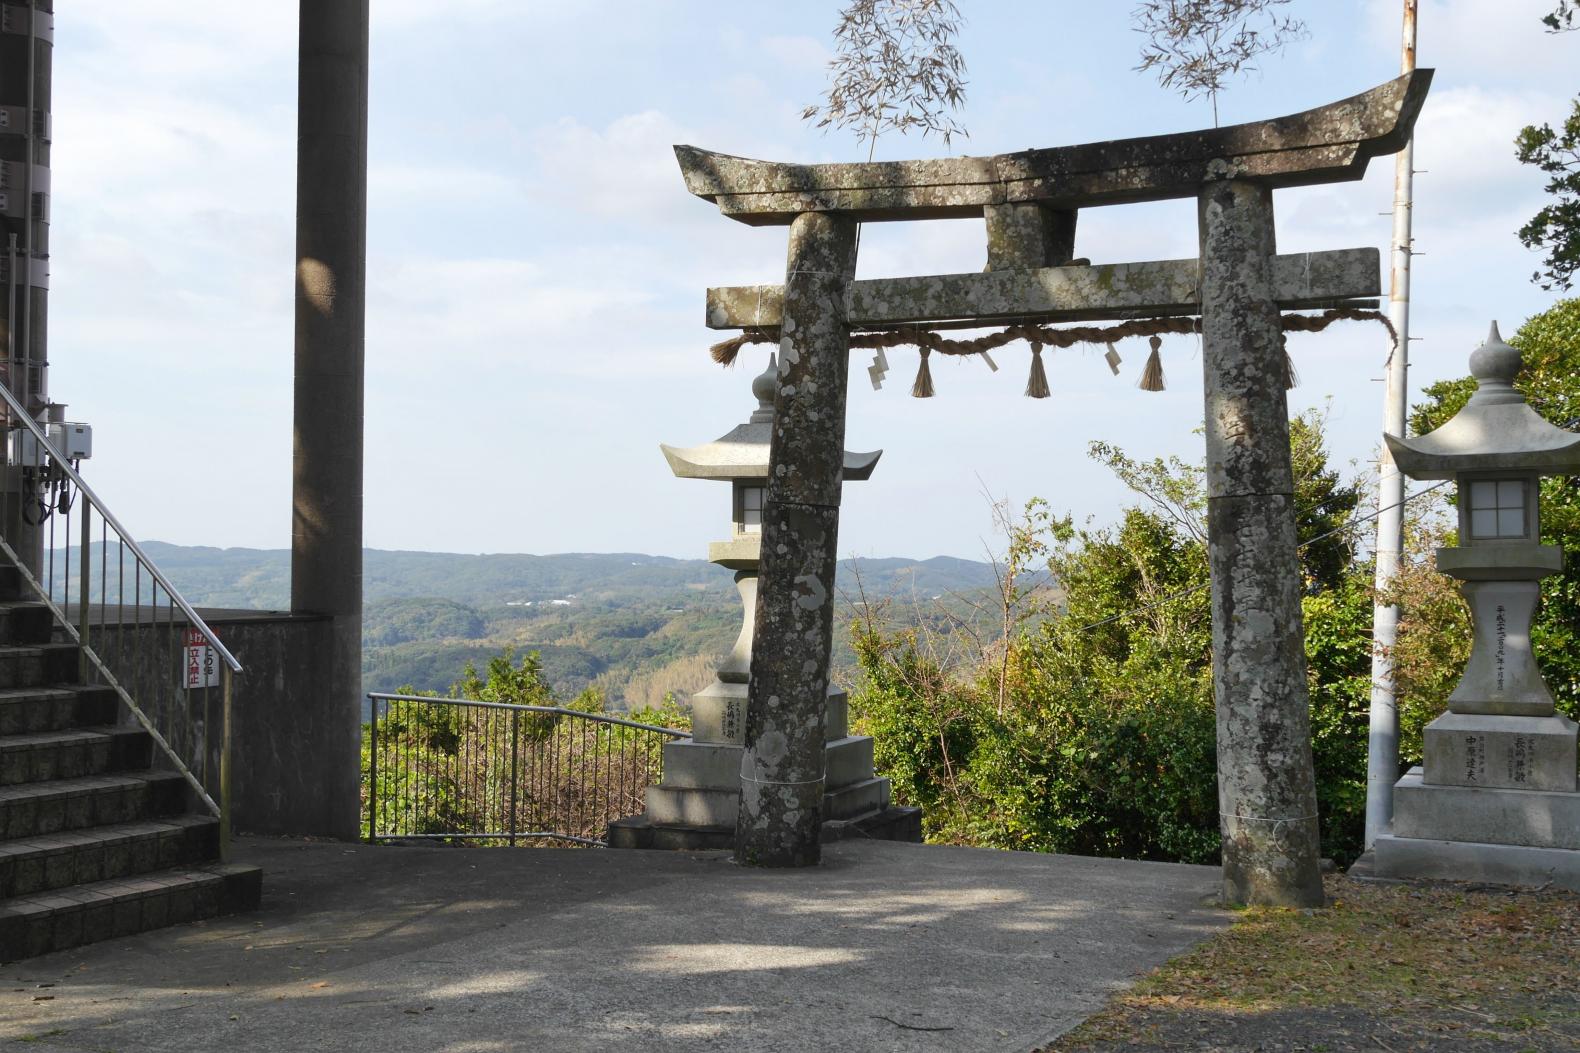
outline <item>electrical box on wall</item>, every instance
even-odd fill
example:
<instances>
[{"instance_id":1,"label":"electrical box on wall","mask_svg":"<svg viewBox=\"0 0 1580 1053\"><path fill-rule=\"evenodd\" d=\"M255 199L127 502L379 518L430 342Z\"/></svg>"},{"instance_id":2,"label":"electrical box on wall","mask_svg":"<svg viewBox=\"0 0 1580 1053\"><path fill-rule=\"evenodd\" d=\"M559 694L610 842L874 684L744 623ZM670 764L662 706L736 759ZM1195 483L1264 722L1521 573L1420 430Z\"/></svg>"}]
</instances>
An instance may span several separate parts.
<instances>
[{"instance_id":1,"label":"electrical box on wall","mask_svg":"<svg viewBox=\"0 0 1580 1053\"><path fill-rule=\"evenodd\" d=\"M72 461L90 459L92 455L92 425L80 423L51 423L48 427L48 433L51 441L67 460Z\"/></svg>"}]
</instances>

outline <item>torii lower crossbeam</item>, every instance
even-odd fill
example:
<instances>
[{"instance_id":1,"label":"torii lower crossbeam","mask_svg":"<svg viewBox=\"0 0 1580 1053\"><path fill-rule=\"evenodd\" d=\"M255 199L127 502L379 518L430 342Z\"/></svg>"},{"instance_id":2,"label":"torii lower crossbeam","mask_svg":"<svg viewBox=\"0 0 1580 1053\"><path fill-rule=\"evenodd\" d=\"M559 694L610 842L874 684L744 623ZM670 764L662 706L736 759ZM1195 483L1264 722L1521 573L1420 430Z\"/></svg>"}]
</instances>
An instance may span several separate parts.
<instances>
[{"instance_id":1,"label":"torii lower crossbeam","mask_svg":"<svg viewBox=\"0 0 1580 1053\"><path fill-rule=\"evenodd\" d=\"M986 272L854 281L845 298L845 317L852 328L879 328L921 323L940 328L1022 322L1080 321L1199 313L1201 273L1198 259L1011 269ZM1380 254L1376 247L1278 255L1271 262L1272 296L1281 309L1323 308L1379 294ZM780 285L709 288L706 305L707 326L715 329L778 328L782 322L784 287Z\"/></svg>"}]
</instances>

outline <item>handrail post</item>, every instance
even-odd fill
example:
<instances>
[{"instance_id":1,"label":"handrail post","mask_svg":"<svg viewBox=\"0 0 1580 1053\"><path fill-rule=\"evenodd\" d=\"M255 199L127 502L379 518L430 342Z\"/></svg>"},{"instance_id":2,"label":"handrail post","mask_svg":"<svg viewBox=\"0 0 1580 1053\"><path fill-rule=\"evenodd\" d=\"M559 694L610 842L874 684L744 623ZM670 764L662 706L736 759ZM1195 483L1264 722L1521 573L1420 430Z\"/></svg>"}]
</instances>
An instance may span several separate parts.
<instances>
[{"instance_id":1,"label":"handrail post","mask_svg":"<svg viewBox=\"0 0 1580 1053\"><path fill-rule=\"evenodd\" d=\"M515 846L517 829L517 806L518 758L519 710L511 710L511 721L510 747L511 753L509 787L510 798L509 817L509 846Z\"/></svg>"},{"instance_id":2,"label":"handrail post","mask_svg":"<svg viewBox=\"0 0 1580 1053\"><path fill-rule=\"evenodd\" d=\"M89 661L87 655L89 644L89 610L88 597L91 580L89 549L91 542L91 519L92 501L79 490L78 498L82 511L79 598L79 678L82 683L88 683Z\"/></svg>"},{"instance_id":3,"label":"handrail post","mask_svg":"<svg viewBox=\"0 0 1580 1053\"><path fill-rule=\"evenodd\" d=\"M377 727L381 700L370 695L369 747L368 834L368 843L375 844L378 800L378 771L377 767L378 747Z\"/></svg>"},{"instance_id":4,"label":"handrail post","mask_svg":"<svg viewBox=\"0 0 1580 1053\"><path fill-rule=\"evenodd\" d=\"M221 663L222 700L219 771L219 798L220 812L219 845L221 862L228 862L230 855L232 796L231 792L232 760L233 673L229 665Z\"/></svg>"}]
</instances>

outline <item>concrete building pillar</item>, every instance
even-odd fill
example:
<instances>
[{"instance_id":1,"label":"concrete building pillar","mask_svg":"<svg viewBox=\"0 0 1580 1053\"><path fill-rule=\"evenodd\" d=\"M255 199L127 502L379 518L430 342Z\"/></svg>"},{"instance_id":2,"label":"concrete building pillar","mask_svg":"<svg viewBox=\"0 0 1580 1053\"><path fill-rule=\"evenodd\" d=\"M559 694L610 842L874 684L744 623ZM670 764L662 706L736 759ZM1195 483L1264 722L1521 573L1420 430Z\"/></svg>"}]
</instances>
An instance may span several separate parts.
<instances>
[{"instance_id":1,"label":"concrete building pillar","mask_svg":"<svg viewBox=\"0 0 1580 1053\"><path fill-rule=\"evenodd\" d=\"M1209 531L1213 618L1213 659L1224 895L1230 903L1312 907L1324 902L1319 863L1319 831L1312 757L1287 405L1285 359L1278 307L1272 296L1270 263L1275 251L1271 189L1229 178L1204 185L1198 200Z\"/></svg>"},{"instance_id":2,"label":"concrete building pillar","mask_svg":"<svg viewBox=\"0 0 1580 1053\"><path fill-rule=\"evenodd\" d=\"M834 614L839 508L843 474L849 331L844 319L846 293L855 271L857 224L836 213L803 213L790 226L778 376L762 532L761 557L736 836L736 860L744 864L777 867L814 865L820 860L821 811L825 779L825 724Z\"/></svg>"},{"instance_id":3,"label":"concrete building pillar","mask_svg":"<svg viewBox=\"0 0 1580 1053\"><path fill-rule=\"evenodd\" d=\"M283 765L297 768L297 777L282 783L301 798L281 802L275 825L282 831L352 838L357 837L362 605L363 415L369 0L300 0L291 606L293 613L329 616L329 638L316 681L304 668L302 689L291 693L290 711L277 714L280 740L274 745Z\"/></svg>"},{"instance_id":4,"label":"concrete building pillar","mask_svg":"<svg viewBox=\"0 0 1580 1053\"><path fill-rule=\"evenodd\" d=\"M5 362L5 383L34 417L42 419L49 402L47 341L52 73L53 39L53 0L6 2L0 21L0 198L0 340L0 358ZM21 517L22 499L3 502L11 514L0 529L31 571L38 572L43 544L40 528ZM36 495L37 486L24 481L22 468L13 466L6 469L4 485L11 494Z\"/></svg>"}]
</instances>

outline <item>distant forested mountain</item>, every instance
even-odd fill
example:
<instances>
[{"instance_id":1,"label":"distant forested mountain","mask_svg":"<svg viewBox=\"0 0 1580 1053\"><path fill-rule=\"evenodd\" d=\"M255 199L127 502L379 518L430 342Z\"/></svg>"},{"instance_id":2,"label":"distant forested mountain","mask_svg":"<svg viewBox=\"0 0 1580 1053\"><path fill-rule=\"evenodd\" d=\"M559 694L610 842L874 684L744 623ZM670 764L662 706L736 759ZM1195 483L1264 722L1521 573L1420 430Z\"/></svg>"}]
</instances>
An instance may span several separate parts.
<instances>
[{"instance_id":1,"label":"distant forested mountain","mask_svg":"<svg viewBox=\"0 0 1580 1053\"><path fill-rule=\"evenodd\" d=\"M710 681L715 657L730 648L740 625L739 602L730 571L706 562L629 553L493 554L475 555L369 549L364 554L364 685L367 690L392 690L403 686L442 691L458 678L468 660L479 666L507 647L539 651L547 677L563 699L594 686L607 694L611 708L656 704L669 691L683 697ZM143 547L192 604L203 607L283 609L289 606L289 554L288 550L225 549L146 542ZM932 559L875 558L841 562L838 587L846 599L916 605L917 613L967 607L995 584L991 564L938 556ZM846 632L836 632L836 666L852 664Z\"/></svg>"}]
</instances>

